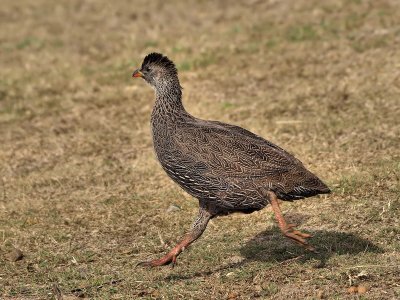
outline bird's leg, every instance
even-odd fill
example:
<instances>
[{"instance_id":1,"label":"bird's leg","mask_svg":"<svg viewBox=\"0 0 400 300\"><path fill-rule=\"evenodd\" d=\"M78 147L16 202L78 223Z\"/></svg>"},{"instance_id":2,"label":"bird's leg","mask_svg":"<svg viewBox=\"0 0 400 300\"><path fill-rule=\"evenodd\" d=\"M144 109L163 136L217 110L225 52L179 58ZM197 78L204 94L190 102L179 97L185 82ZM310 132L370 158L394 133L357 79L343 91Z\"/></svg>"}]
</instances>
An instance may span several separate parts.
<instances>
[{"instance_id":1,"label":"bird's leg","mask_svg":"<svg viewBox=\"0 0 400 300\"><path fill-rule=\"evenodd\" d=\"M171 264L174 266L176 263L177 256L186 248L192 243L200 237L206 228L209 221L213 216L207 209L200 205L199 214L193 224L191 229L173 249L164 256L162 258L143 262L142 262L137 265L144 266L153 267L166 265Z\"/></svg>"},{"instance_id":2,"label":"bird's leg","mask_svg":"<svg viewBox=\"0 0 400 300\"><path fill-rule=\"evenodd\" d=\"M295 224L287 224L282 214L278 201L276 194L269 190L268 194L270 203L274 212L279 225L280 230L282 231L285 236L293 240L302 246L311 251L315 251L314 247L307 243L306 238L310 238L312 236L309 234L303 233L295 229Z\"/></svg>"}]
</instances>

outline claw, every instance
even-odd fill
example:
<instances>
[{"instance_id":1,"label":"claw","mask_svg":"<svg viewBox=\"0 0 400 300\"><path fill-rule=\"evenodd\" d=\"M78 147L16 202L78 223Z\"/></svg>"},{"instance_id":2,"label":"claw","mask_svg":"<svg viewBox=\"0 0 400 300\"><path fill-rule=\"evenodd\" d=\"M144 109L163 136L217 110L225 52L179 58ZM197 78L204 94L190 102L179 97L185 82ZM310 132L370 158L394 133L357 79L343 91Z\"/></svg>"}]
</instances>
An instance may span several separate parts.
<instances>
[{"instance_id":1,"label":"claw","mask_svg":"<svg viewBox=\"0 0 400 300\"><path fill-rule=\"evenodd\" d=\"M177 263L177 256L173 256L172 259L171 263L171 267L174 268Z\"/></svg>"},{"instance_id":2,"label":"claw","mask_svg":"<svg viewBox=\"0 0 400 300\"><path fill-rule=\"evenodd\" d=\"M303 233L293 228L295 226L290 226L294 224L290 224L286 230L284 231L284 235L293 240L308 250L314 252L316 252L315 248L309 244L308 243L305 238L309 238L313 236L312 235L305 233Z\"/></svg>"}]
</instances>

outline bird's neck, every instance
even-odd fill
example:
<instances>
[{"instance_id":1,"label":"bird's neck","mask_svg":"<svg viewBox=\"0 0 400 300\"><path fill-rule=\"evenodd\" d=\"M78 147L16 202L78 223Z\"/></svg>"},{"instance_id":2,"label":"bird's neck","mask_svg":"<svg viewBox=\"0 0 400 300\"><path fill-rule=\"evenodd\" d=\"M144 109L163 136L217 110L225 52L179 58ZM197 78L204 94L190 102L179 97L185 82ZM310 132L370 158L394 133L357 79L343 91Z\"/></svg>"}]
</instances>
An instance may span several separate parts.
<instances>
[{"instance_id":1,"label":"bird's neck","mask_svg":"<svg viewBox=\"0 0 400 300\"><path fill-rule=\"evenodd\" d=\"M178 81L177 83L165 85L160 86L155 89L156 99L153 110L152 115L152 119L156 118L160 118L173 121L179 116L183 114L187 114L183 106L182 101L182 93L181 88Z\"/></svg>"}]
</instances>

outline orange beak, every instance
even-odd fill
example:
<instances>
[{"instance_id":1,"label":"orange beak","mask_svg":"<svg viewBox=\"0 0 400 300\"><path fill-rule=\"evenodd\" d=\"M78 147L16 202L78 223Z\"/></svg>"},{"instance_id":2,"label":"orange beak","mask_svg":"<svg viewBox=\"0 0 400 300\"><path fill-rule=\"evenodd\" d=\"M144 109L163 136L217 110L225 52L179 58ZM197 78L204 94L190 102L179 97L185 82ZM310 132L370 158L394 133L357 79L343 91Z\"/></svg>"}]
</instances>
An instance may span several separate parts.
<instances>
[{"instance_id":1,"label":"orange beak","mask_svg":"<svg viewBox=\"0 0 400 300\"><path fill-rule=\"evenodd\" d=\"M134 71L132 75L132 77L143 77L143 73L138 69Z\"/></svg>"}]
</instances>

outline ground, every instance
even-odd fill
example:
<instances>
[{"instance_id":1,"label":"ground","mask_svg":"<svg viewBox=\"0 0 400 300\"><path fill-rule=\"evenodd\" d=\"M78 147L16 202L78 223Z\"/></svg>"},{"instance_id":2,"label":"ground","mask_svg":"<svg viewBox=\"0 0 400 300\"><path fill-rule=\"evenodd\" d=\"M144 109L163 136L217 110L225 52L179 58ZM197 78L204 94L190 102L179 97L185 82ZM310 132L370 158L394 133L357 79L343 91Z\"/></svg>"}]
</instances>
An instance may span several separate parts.
<instances>
[{"instance_id":1,"label":"ground","mask_svg":"<svg viewBox=\"0 0 400 300\"><path fill-rule=\"evenodd\" d=\"M0 299L72 299L76 297L97 299L398 299L400 294L400 2L396 0L368 1L357 0L239 1L113 1L9 1L1 3L0 15ZM131 73L151 51L163 52L176 62L179 71L186 109L197 117L218 120L242 126L289 150L332 188L333 194L282 204L283 213L303 231L313 234L311 241L320 253L308 252L280 235L270 208L248 215L235 215L214 219L200 240L181 255L176 266L152 269L135 268L139 261L158 257L167 251L189 227L197 212L197 201L183 192L163 173L153 153L149 120L154 99L153 90L140 79L131 79ZM359 286L361 294L350 294L348 290Z\"/></svg>"}]
</instances>

